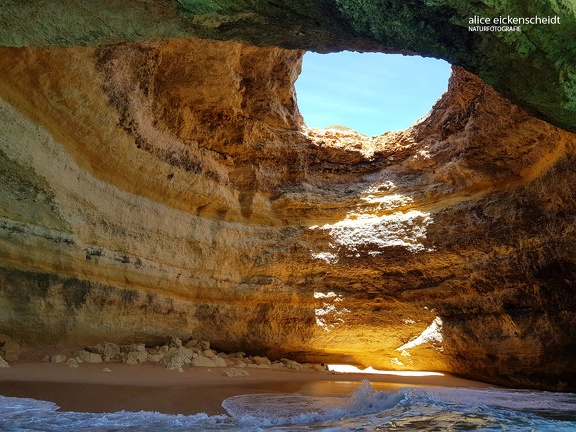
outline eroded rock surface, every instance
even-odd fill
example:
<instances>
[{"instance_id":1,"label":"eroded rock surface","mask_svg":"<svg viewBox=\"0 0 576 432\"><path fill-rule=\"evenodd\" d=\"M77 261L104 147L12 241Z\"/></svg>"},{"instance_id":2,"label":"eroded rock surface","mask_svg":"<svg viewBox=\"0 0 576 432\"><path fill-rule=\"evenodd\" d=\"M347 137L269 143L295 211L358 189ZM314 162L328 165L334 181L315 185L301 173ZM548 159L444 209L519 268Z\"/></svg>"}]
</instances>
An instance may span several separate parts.
<instances>
[{"instance_id":1,"label":"eroded rock surface","mask_svg":"<svg viewBox=\"0 0 576 432\"><path fill-rule=\"evenodd\" d=\"M130 41L134 42L193 37L324 52L350 50L411 53L441 58L477 74L487 83L535 115L567 130L576 131L576 74L574 68L576 45L573 41L576 30L576 5L568 0L525 1L521 0L483 1L443 0L329 0L317 2L306 2L291 0L215 0L136 0L87 2L82 0L5 0L0 7L0 45L17 47L28 46L95 46ZM551 20L523 24L518 31L470 30L480 18L491 25L503 23L502 18L533 18L537 16Z\"/></svg>"},{"instance_id":2,"label":"eroded rock surface","mask_svg":"<svg viewBox=\"0 0 576 432\"><path fill-rule=\"evenodd\" d=\"M307 129L298 111L292 85L299 72L302 51L248 46L235 43L177 39L82 48L0 48L0 267L0 331L31 345L87 345L102 341L160 343L169 335L200 335L218 350L318 362L352 362L381 368L442 370L504 384L574 389L576 302L573 295L576 273L574 223L576 219L573 164L576 136L530 116L466 70L455 67L448 91L425 120L409 129L370 138L351 131Z\"/></svg>"}]
</instances>

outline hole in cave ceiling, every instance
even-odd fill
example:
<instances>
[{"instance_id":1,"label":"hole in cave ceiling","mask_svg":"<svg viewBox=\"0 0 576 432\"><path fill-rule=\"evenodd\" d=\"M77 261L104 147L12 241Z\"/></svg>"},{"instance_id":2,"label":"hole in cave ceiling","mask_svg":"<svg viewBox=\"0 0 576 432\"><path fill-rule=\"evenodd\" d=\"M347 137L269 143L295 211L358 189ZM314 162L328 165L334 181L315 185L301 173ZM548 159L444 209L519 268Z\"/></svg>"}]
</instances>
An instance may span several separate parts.
<instances>
[{"instance_id":1,"label":"hole in cave ceiling","mask_svg":"<svg viewBox=\"0 0 576 432\"><path fill-rule=\"evenodd\" d=\"M379 135L385 132L407 128L429 112L433 105L446 90L451 69L450 64L442 60L417 56L406 56L398 54L344 52L325 54L308 52L304 55L301 74L295 84L299 109L308 127L324 128L334 125L344 126L369 136Z\"/></svg>"}]
</instances>

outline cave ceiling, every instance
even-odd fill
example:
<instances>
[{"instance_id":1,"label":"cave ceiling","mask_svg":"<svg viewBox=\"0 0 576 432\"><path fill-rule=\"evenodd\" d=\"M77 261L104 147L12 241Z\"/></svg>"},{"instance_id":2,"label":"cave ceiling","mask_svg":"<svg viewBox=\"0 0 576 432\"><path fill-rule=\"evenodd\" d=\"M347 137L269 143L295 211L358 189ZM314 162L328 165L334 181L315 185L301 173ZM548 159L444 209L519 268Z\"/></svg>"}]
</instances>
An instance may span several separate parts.
<instances>
[{"instance_id":1,"label":"cave ceiling","mask_svg":"<svg viewBox=\"0 0 576 432\"><path fill-rule=\"evenodd\" d=\"M576 80L575 7L572 1L352 0L317 1L69 0L4 0L0 12L0 331L29 346L89 344L103 341L160 343L169 335L210 340L217 349L312 361L336 361L393 369L446 371L501 384L562 390L575 388L576 287L576 172ZM369 137L347 130L307 128L298 110L294 86L305 50L324 52L351 50L438 57L454 65L448 89L425 118L406 130ZM505 16L559 18L560 24L523 25L520 32L470 31L469 19Z\"/></svg>"},{"instance_id":2,"label":"cave ceiling","mask_svg":"<svg viewBox=\"0 0 576 432\"><path fill-rule=\"evenodd\" d=\"M79 0L33 0L24 2L9 0L0 5L0 46L81 46L111 44L121 42L194 37L323 52L334 52L344 50L408 53L441 58L476 74L511 100L538 117L569 131L576 131L576 47L573 42L576 27L575 4L567 0L528 1L398 0L326 0L314 2L253 0L249 1L151 0L106 0L96 3ZM525 25L517 32L469 31L470 20L476 17L492 19L503 16L522 17L559 17L559 24Z\"/></svg>"}]
</instances>

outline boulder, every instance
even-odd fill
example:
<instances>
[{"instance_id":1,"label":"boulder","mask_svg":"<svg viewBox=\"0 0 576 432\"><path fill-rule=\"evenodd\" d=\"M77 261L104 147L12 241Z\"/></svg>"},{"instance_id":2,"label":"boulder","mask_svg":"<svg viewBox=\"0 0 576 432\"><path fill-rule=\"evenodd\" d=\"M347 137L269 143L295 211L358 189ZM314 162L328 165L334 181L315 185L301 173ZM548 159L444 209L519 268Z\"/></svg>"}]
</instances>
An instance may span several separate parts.
<instances>
[{"instance_id":1,"label":"boulder","mask_svg":"<svg viewBox=\"0 0 576 432\"><path fill-rule=\"evenodd\" d=\"M4 343L0 350L0 354L7 362L17 361L19 356L21 352L21 348L19 344L11 339Z\"/></svg>"},{"instance_id":2,"label":"boulder","mask_svg":"<svg viewBox=\"0 0 576 432\"><path fill-rule=\"evenodd\" d=\"M88 346L84 349L87 351L100 354L103 352L104 346L101 344L97 344L92 346Z\"/></svg>"},{"instance_id":3,"label":"boulder","mask_svg":"<svg viewBox=\"0 0 576 432\"><path fill-rule=\"evenodd\" d=\"M246 367L247 364L246 363L243 359L239 358L227 358L225 360L228 366L242 367L242 368Z\"/></svg>"},{"instance_id":4,"label":"boulder","mask_svg":"<svg viewBox=\"0 0 576 432\"><path fill-rule=\"evenodd\" d=\"M270 365L271 363L271 362L267 357L255 356L251 358L252 362L257 365Z\"/></svg>"},{"instance_id":5,"label":"boulder","mask_svg":"<svg viewBox=\"0 0 576 432\"><path fill-rule=\"evenodd\" d=\"M0 347L8 341L12 339L11 338L10 336L4 334L0 334Z\"/></svg>"},{"instance_id":6,"label":"boulder","mask_svg":"<svg viewBox=\"0 0 576 432\"><path fill-rule=\"evenodd\" d=\"M79 363L77 359L78 358L69 358L66 362L67 365L72 368L77 368L79 367Z\"/></svg>"},{"instance_id":7,"label":"boulder","mask_svg":"<svg viewBox=\"0 0 576 432\"><path fill-rule=\"evenodd\" d=\"M171 336L165 345L166 345L170 348L178 348L182 347L182 342L178 337L172 336Z\"/></svg>"},{"instance_id":8,"label":"boulder","mask_svg":"<svg viewBox=\"0 0 576 432\"><path fill-rule=\"evenodd\" d=\"M98 344L94 346L90 346L86 348L87 351L99 354L101 355L104 361L116 360L120 358L121 349L117 344L111 343L106 343L102 344Z\"/></svg>"},{"instance_id":9,"label":"boulder","mask_svg":"<svg viewBox=\"0 0 576 432\"><path fill-rule=\"evenodd\" d=\"M230 377L241 376L248 376L250 375L248 371L244 369L232 368L230 368L225 370L222 374L224 376Z\"/></svg>"},{"instance_id":10,"label":"boulder","mask_svg":"<svg viewBox=\"0 0 576 432\"><path fill-rule=\"evenodd\" d=\"M192 357L196 354L190 350L184 347L178 348L171 348L167 354L159 361L166 368L172 370L177 370L184 365L191 365Z\"/></svg>"},{"instance_id":11,"label":"boulder","mask_svg":"<svg viewBox=\"0 0 576 432\"><path fill-rule=\"evenodd\" d=\"M163 359L166 354L165 353L155 352L153 353L149 353L148 356L148 361L153 362L159 362Z\"/></svg>"},{"instance_id":12,"label":"boulder","mask_svg":"<svg viewBox=\"0 0 576 432\"><path fill-rule=\"evenodd\" d=\"M211 359L214 363L216 368L217 367L227 367L228 365L225 359L215 356L215 357Z\"/></svg>"},{"instance_id":13,"label":"boulder","mask_svg":"<svg viewBox=\"0 0 576 432\"><path fill-rule=\"evenodd\" d=\"M295 361L289 359L283 358L280 360L286 367L286 368L295 370L299 370L303 369L302 365Z\"/></svg>"},{"instance_id":14,"label":"boulder","mask_svg":"<svg viewBox=\"0 0 576 432\"><path fill-rule=\"evenodd\" d=\"M103 360L101 355L96 353L91 352L84 350L80 350L82 351L77 352L75 358L80 361L78 362L93 363L101 363Z\"/></svg>"},{"instance_id":15,"label":"boulder","mask_svg":"<svg viewBox=\"0 0 576 432\"><path fill-rule=\"evenodd\" d=\"M189 341L185 344L186 349L187 348L192 348L197 346L198 344L198 340L193 339Z\"/></svg>"},{"instance_id":16,"label":"boulder","mask_svg":"<svg viewBox=\"0 0 576 432\"><path fill-rule=\"evenodd\" d=\"M328 370L328 369L326 365L322 364L311 364L306 366L313 371L324 372Z\"/></svg>"},{"instance_id":17,"label":"boulder","mask_svg":"<svg viewBox=\"0 0 576 432\"><path fill-rule=\"evenodd\" d=\"M128 365L134 365L140 363L142 363L148 360L148 354L145 350L144 352L140 351L130 351L132 352L125 353L122 357L122 362Z\"/></svg>"},{"instance_id":18,"label":"boulder","mask_svg":"<svg viewBox=\"0 0 576 432\"><path fill-rule=\"evenodd\" d=\"M49 361L53 363L61 363L66 361L67 359L68 358L64 355L60 354L58 354L50 356L50 360Z\"/></svg>"},{"instance_id":19,"label":"boulder","mask_svg":"<svg viewBox=\"0 0 576 432\"><path fill-rule=\"evenodd\" d=\"M120 348L117 344L111 343L105 343L103 353L101 353L105 361L116 360L120 358Z\"/></svg>"},{"instance_id":20,"label":"boulder","mask_svg":"<svg viewBox=\"0 0 576 432\"><path fill-rule=\"evenodd\" d=\"M191 362L191 365L197 367L216 367L216 364L214 360L203 356L196 356L198 357L193 358Z\"/></svg>"},{"instance_id":21,"label":"boulder","mask_svg":"<svg viewBox=\"0 0 576 432\"><path fill-rule=\"evenodd\" d=\"M10 366L0 355L0 368L6 368L10 367Z\"/></svg>"},{"instance_id":22,"label":"boulder","mask_svg":"<svg viewBox=\"0 0 576 432\"><path fill-rule=\"evenodd\" d=\"M130 344L128 345L124 345L120 346L120 351L124 353L131 352L146 352L146 348L144 344Z\"/></svg>"},{"instance_id":23,"label":"boulder","mask_svg":"<svg viewBox=\"0 0 576 432\"><path fill-rule=\"evenodd\" d=\"M206 350L210 348L210 342L201 340L203 341L199 341L197 346L202 350Z\"/></svg>"}]
</instances>

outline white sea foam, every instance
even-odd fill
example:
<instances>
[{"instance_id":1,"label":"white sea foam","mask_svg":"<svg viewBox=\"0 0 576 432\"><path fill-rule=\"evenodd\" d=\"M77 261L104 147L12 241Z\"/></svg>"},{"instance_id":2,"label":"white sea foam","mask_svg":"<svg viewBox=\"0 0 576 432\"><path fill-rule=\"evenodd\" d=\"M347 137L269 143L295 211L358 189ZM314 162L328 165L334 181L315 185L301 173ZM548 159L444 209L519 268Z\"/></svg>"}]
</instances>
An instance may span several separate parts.
<instances>
[{"instance_id":1,"label":"white sea foam","mask_svg":"<svg viewBox=\"0 0 576 432\"><path fill-rule=\"evenodd\" d=\"M57 411L59 407L55 403L31 399L7 397L0 396L0 431L26 432L31 431L77 431L106 432L119 430L126 431L173 431L184 430L188 431L203 430L223 430L230 425L230 418L224 415L210 416L203 413L189 416L181 415L168 415L155 412L128 412L122 411L111 413L93 413L65 412Z\"/></svg>"},{"instance_id":2,"label":"white sea foam","mask_svg":"<svg viewBox=\"0 0 576 432\"><path fill-rule=\"evenodd\" d=\"M576 394L518 390L459 388L420 388L402 389L394 392L376 391L365 381L356 391L347 397L324 397L293 394L261 394L236 396L225 400L222 405L230 415L169 415L152 412L119 412L102 414L70 412L60 412L54 403L29 399L0 397L0 431L28 432L32 431L59 432L63 430L99 432L122 431L166 432L227 431L244 432L267 431L310 431L339 432L355 430L436 431L440 430L525 431L541 431L560 432L576 430Z\"/></svg>"},{"instance_id":3,"label":"white sea foam","mask_svg":"<svg viewBox=\"0 0 576 432\"><path fill-rule=\"evenodd\" d=\"M434 397L446 402L470 405L485 405L494 407L518 410L558 410L576 413L576 395L572 393L561 393L529 390L468 388L440 388L426 389L427 393Z\"/></svg>"},{"instance_id":4,"label":"white sea foam","mask_svg":"<svg viewBox=\"0 0 576 432\"><path fill-rule=\"evenodd\" d=\"M401 390L394 393L374 391L366 380L351 396L342 398L336 397L316 397L293 394L256 394L235 396L225 400L222 405L231 416L243 424L251 424L274 425L322 422L382 412L395 406L403 400L405 394Z\"/></svg>"}]
</instances>

